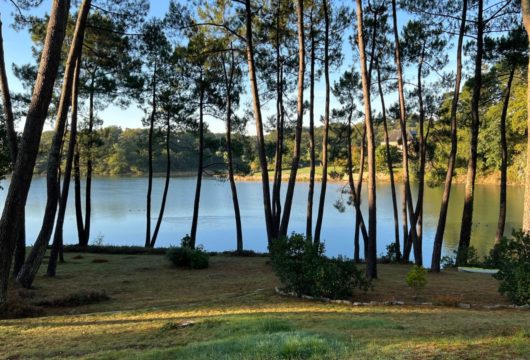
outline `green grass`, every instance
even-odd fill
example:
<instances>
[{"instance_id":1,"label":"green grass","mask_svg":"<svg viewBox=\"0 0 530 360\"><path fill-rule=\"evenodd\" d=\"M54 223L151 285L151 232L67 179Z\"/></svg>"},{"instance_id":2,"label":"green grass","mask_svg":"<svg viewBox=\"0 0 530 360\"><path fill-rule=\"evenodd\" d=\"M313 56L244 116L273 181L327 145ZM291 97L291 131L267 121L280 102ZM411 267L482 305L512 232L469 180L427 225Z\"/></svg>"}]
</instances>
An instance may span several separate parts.
<instances>
[{"instance_id":1,"label":"green grass","mask_svg":"<svg viewBox=\"0 0 530 360\"><path fill-rule=\"evenodd\" d=\"M59 267L56 280L39 275L27 300L34 302L49 298L56 298L81 291L103 291L110 296L111 301L66 308L46 308L44 317L13 320L0 320L0 358L179 359L453 359L525 359L530 352L530 312L521 310L469 310L450 307L392 306L356 307L316 302L277 296L272 288L278 284L265 258L238 258L217 255L211 258L211 269L193 271L172 268L163 256L82 254L83 259L73 260L74 254L67 254L67 263ZM460 295L465 299L504 300L492 292L495 283L488 275L451 272L439 275L428 274L430 283L425 291ZM381 280L376 281L374 292L355 296L366 300L405 296L409 292L404 283L405 266L386 265L380 267ZM107 263L95 264L91 262L96 258L108 259Z\"/></svg>"}]
</instances>

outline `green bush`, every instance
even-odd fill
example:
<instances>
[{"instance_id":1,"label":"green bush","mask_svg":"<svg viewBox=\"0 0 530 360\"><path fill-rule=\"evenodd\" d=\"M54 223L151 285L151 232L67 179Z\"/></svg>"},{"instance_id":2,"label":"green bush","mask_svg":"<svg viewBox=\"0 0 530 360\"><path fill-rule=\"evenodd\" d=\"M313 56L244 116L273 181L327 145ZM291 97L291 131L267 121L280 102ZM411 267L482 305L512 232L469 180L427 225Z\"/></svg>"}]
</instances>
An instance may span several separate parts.
<instances>
[{"instance_id":1,"label":"green bush","mask_svg":"<svg viewBox=\"0 0 530 360\"><path fill-rule=\"evenodd\" d=\"M194 269L203 269L209 267L209 254L204 251L202 247L198 247L193 250L190 245L191 244L190 237L187 235L182 239L180 247L172 247L167 250L166 256L175 266L180 267L188 267Z\"/></svg>"},{"instance_id":2,"label":"green bush","mask_svg":"<svg viewBox=\"0 0 530 360\"><path fill-rule=\"evenodd\" d=\"M406 282L409 287L413 289L414 293L414 297L417 297L418 293L426 286L427 282L426 273L427 275L426 269L420 266L414 265L408 273L406 277Z\"/></svg>"},{"instance_id":3,"label":"green bush","mask_svg":"<svg viewBox=\"0 0 530 360\"><path fill-rule=\"evenodd\" d=\"M209 267L209 255L201 249L191 250L189 261L189 266L193 269L204 269Z\"/></svg>"},{"instance_id":4,"label":"green bush","mask_svg":"<svg viewBox=\"0 0 530 360\"><path fill-rule=\"evenodd\" d=\"M500 271L493 276L500 281L499 292L505 295L514 303L518 305L530 304L530 235L515 231L511 239L505 238L492 250L487 262L492 266L497 267Z\"/></svg>"},{"instance_id":5,"label":"green bush","mask_svg":"<svg viewBox=\"0 0 530 360\"><path fill-rule=\"evenodd\" d=\"M397 263L399 258L400 258L400 249L398 244L394 242L386 246L387 254L382 256L379 260L383 263Z\"/></svg>"},{"instance_id":6,"label":"green bush","mask_svg":"<svg viewBox=\"0 0 530 360\"><path fill-rule=\"evenodd\" d=\"M356 267L353 261L341 257L329 259L323 255L324 251L323 243L316 245L306 239L303 235L293 233L291 236L275 240L270 247L271 263L274 271L287 290L296 294L337 299L344 299L352 296L355 288L367 290L370 284Z\"/></svg>"}]
</instances>

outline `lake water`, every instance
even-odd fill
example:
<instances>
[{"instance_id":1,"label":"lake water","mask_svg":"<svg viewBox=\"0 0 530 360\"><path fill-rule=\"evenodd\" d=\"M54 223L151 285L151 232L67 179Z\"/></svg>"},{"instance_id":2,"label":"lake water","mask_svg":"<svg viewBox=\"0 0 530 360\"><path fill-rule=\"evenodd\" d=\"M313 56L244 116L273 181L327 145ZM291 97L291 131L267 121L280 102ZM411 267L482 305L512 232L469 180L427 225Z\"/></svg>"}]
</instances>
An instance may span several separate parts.
<instances>
[{"instance_id":1,"label":"lake water","mask_svg":"<svg viewBox=\"0 0 530 360\"><path fill-rule=\"evenodd\" d=\"M91 243L98 237L107 245L130 245L143 246L145 234L145 198L147 187L147 178L96 178L93 182ZM206 179L203 183L197 241L210 251L235 250L235 226L229 183L213 179ZM182 237L190 232L195 185L195 178L172 178L165 214L157 242L158 246L178 245ZM332 256L341 254L352 258L355 217L352 206L348 208L341 214L333 205L341 195L342 184L328 184L322 234L327 253ZM237 184L241 210L245 248L261 252L268 250L263 213L261 184L256 182L242 182ZM494 241L498 212L498 185L477 185L472 243L482 255L488 253ZM377 183L377 244L378 254L384 254L386 247L394 238L392 205L390 185L385 183ZM46 200L45 178L37 177L33 181L26 209L28 243L32 243L40 228ZM442 188L426 189L424 223L424 263L429 266L442 193ZM457 247L463 202L464 185L454 185L452 194L444 244L444 254L450 254ZM296 187L289 231L304 232L308 183L298 183ZM508 187L508 208L506 234L511 234L512 229L520 227L522 219L523 187ZM77 238L73 198L71 194L64 227L65 243L72 244L77 242ZM157 216L163 189L164 178L155 178L153 194L153 217ZM6 190L1 190L0 203L3 208ZM318 200L320 183L316 185L315 204ZM365 200L364 213L368 214ZM362 199L366 199L365 188ZM2 184L6 189L8 184Z\"/></svg>"}]
</instances>

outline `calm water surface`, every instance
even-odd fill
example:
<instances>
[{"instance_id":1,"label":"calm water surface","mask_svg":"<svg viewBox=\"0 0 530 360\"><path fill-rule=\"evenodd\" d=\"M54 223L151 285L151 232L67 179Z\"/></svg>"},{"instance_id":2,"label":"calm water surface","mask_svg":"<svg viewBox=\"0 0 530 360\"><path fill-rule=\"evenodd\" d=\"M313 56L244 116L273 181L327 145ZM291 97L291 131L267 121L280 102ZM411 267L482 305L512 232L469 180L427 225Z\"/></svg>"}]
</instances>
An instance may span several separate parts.
<instances>
[{"instance_id":1,"label":"calm water surface","mask_svg":"<svg viewBox=\"0 0 530 360\"><path fill-rule=\"evenodd\" d=\"M143 245L145 236L145 222L147 178L97 178L93 181L91 242L100 237L106 245ZM203 183L197 240L209 251L234 250L236 237L230 188L229 183L207 178ZM178 245L182 237L190 232L195 186L195 178L172 178L165 214L157 242L158 246ZM353 253L353 240L355 217L352 206L341 214L333 205L341 196L342 184L328 184L322 236L328 254L332 256L341 254L351 257ZM237 184L241 210L245 248L263 252L267 250L260 183L242 182ZM480 254L486 254L493 245L498 214L498 185L479 185L476 189L476 195L472 245L478 249ZM394 240L392 203L389 183L377 183L377 242L378 254L383 254L387 245ZM32 242L40 228L46 200L45 178L38 177L33 180L26 210L28 244ZM442 188L427 189L425 194L424 237L424 262L429 265L442 192ZM450 254L457 246L463 202L464 186L454 184L444 243L444 254ZM289 231L304 232L308 183L298 183L296 187ZM508 208L506 234L510 234L513 228L520 227L522 219L523 187L508 187ZM64 227L65 242L71 244L77 242L74 206L71 195ZM155 178L153 194L153 217L158 214L164 178ZM0 194L0 207L4 205L5 189ZM316 184L315 204L318 200L320 184ZM366 203L363 212L367 214ZM365 191L362 198L367 199Z\"/></svg>"}]
</instances>

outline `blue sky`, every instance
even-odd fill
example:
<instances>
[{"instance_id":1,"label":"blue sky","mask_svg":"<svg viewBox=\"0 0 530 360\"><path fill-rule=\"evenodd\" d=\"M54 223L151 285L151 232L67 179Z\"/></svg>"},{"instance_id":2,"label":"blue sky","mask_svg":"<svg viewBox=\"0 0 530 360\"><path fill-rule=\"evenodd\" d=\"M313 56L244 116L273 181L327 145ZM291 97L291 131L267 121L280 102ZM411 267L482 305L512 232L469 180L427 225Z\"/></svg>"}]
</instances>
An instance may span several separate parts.
<instances>
[{"instance_id":1,"label":"blue sky","mask_svg":"<svg viewBox=\"0 0 530 360\"><path fill-rule=\"evenodd\" d=\"M18 32L11 27L14 8L8 0L0 1L0 12L3 22L4 44L5 59L8 70L8 76L12 93L23 91L21 83L14 76L11 69L13 63L20 65L33 62L31 51L31 39L26 29ZM97 114L104 122L105 126L115 125L125 128L138 128L142 126L143 111L133 104L126 110L111 105L106 109ZM352 51L347 38L351 30L344 37L344 62L340 68L331 73L331 83L337 80L343 71L351 68L352 60ZM324 94L324 83L321 79L315 90L315 112L317 120L323 114ZM162 17L167 11L169 4L169 0L151 0L150 16ZM210 129L215 132L224 132L224 122L211 118L208 121ZM43 15L49 11L51 0L44 0L43 4L31 12L36 15ZM271 114L273 110L265 106L263 110L264 116ZM248 127L248 133L255 133L255 126L252 122ZM330 107L339 106L332 96ZM395 96L389 96L387 104L394 100ZM248 103L248 95L243 98L243 104ZM401 17L400 22L404 23L409 17ZM373 101L376 105L380 101L374 97ZM247 85L249 81L245 76L244 80ZM48 122L46 129L51 128ZM23 124L18 124L20 130ZM377 112L378 107L374 106Z\"/></svg>"}]
</instances>

